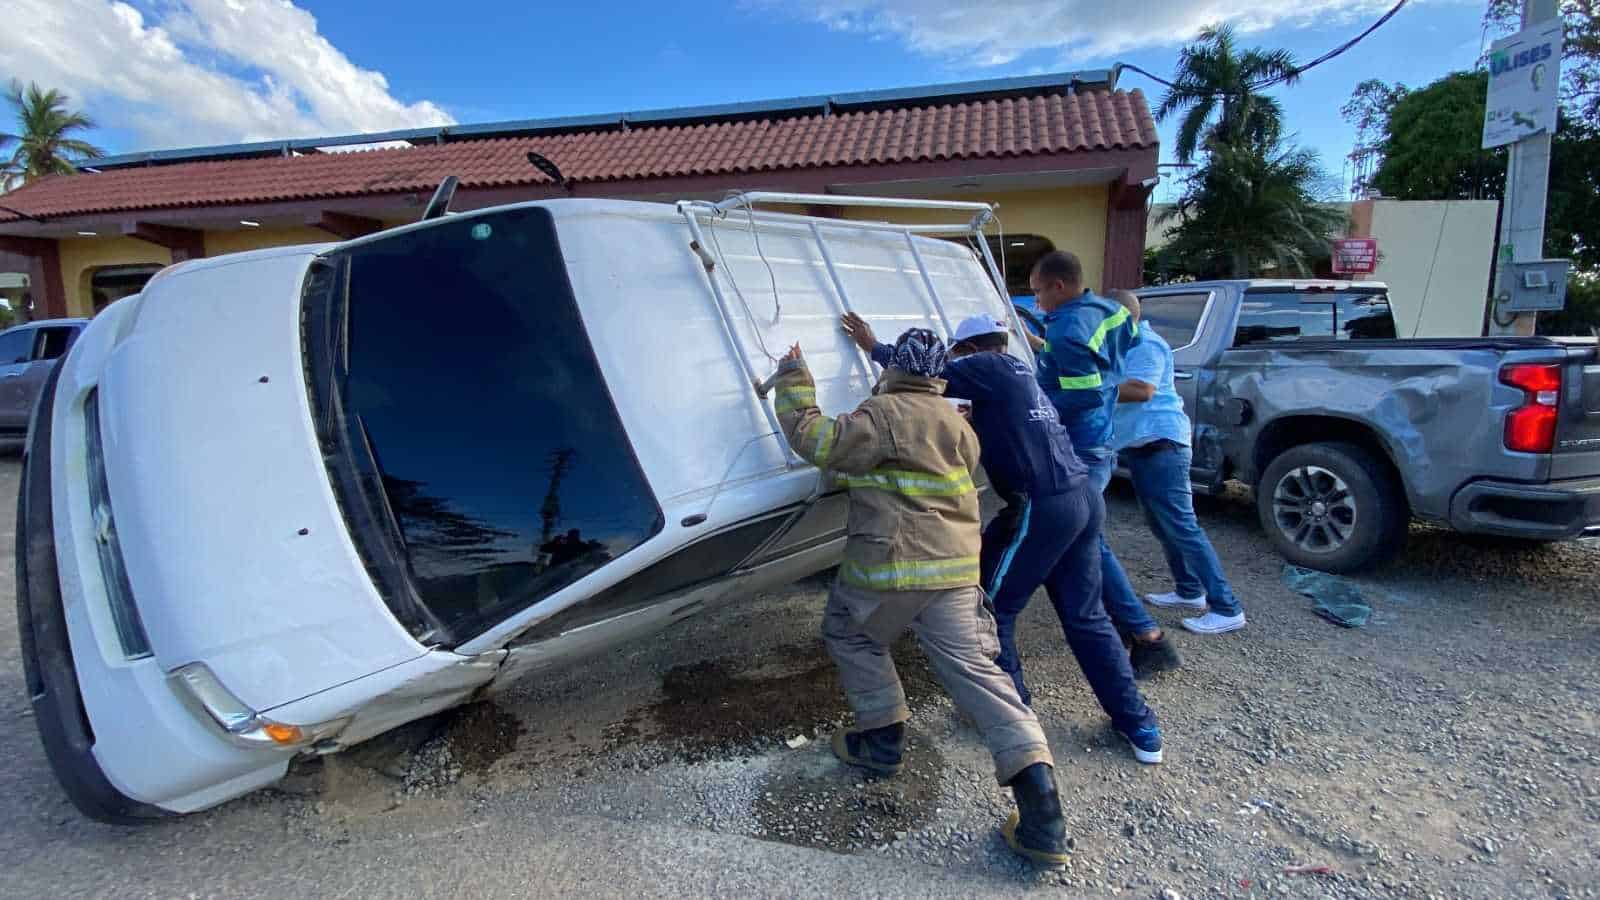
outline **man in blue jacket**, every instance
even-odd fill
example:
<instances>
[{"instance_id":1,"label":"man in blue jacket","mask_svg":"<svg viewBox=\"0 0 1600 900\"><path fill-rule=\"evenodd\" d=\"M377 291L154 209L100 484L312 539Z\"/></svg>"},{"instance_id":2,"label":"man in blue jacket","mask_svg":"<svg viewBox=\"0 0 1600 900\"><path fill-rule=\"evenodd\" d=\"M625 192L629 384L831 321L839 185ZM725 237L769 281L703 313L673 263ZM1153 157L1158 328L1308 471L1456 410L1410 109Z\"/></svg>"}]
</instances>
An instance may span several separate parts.
<instances>
[{"instance_id":1,"label":"man in blue jacket","mask_svg":"<svg viewBox=\"0 0 1600 900\"><path fill-rule=\"evenodd\" d=\"M1097 492L1103 492L1112 477L1116 456L1111 447L1113 415L1126 352L1139 340L1137 324L1120 304L1094 294L1084 286L1081 262L1070 252L1054 251L1038 259L1029 277L1038 307L1044 311L1045 344L1038 354L1038 384L1057 410ZM1102 567L1102 589L1106 610L1119 629L1131 637L1134 668L1142 676L1180 666L1177 651L1138 598L1121 565L1102 537L1099 542Z\"/></svg>"},{"instance_id":2,"label":"man in blue jacket","mask_svg":"<svg viewBox=\"0 0 1600 900\"><path fill-rule=\"evenodd\" d=\"M1099 490L1092 485L1053 406L1038 388L1031 366L1007 354L1007 325L991 316L975 316L959 324L942 378L946 381L945 397L971 401L971 423L980 443L980 462L993 488L1008 505L983 531L980 582L991 598L1002 652L995 662L1011 676L1024 702L1031 704L1015 642L1015 621L1042 584L1058 615L1068 643L1097 698L1142 763L1159 763L1162 758L1161 734L1155 717L1135 685L1130 660L1101 600L1099 534L1105 511ZM888 344L878 344L867 322L849 313L841 321L846 332L881 365L887 366L893 351Z\"/></svg>"}]
</instances>

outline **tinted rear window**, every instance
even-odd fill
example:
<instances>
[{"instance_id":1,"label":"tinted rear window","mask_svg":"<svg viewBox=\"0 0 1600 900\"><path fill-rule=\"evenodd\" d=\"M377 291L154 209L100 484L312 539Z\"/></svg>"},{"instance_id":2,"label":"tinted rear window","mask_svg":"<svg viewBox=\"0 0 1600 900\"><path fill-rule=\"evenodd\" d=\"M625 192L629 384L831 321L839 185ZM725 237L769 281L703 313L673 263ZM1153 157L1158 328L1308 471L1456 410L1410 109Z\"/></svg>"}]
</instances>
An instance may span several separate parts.
<instances>
[{"instance_id":1,"label":"tinted rear window","mask_svg":"<svg viewBox=\"0 0 1600 900\"><path fill-rule=\"evenodd\" d=\"M1268 290L1246 292L1240 308L1233 346L1238 347L1256 343L1313 339L1391 339L1396 336L1392 312L1386 295L1381 293L1319 291Z\"/></svg>"},{"instance_id":2,"label":"tinted rear window","mask_svg":"<svg viewBox=\"0 0 1600 900\"><path fill-rule=\"evenodd\" d=\"M1343 339L1392 339L1397 336L1392 310L1387 296L1383 294L1357 294L1353 295L1341 295L1336 302L1336 317L1337 337Z\"/></svg>"},{"instance_id":3,"label":"tinted rear window","mask_svg":"<svg viewBox=\"0 0 1600 900\"><path fill-rule=\"evenodd\" d=\"M540 208L458 217L348 250L348 372L341 389L347 449L358 454L368 445L420 599L455 641L464 640L555 592L637 546L661 529L662 515L631 449L579 317L550 216Z\"/></svg>"}]
</instances>

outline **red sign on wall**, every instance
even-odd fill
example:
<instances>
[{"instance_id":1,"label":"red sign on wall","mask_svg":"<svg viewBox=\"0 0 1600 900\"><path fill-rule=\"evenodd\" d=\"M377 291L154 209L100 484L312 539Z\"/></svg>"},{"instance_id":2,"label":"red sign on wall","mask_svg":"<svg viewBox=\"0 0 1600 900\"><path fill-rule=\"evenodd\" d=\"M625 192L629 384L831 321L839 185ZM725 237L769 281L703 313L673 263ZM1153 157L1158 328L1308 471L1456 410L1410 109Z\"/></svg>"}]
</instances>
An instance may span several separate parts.
<instances>
[{"instance_id":1,"label":"red sign on wall","mask_svg":"<svg viewBox=\"0 0 1600 900\"><path fill-rule=\"evenodd\" d=\"M1370 238L1345 238L1332 241L1332 272L1339 274L1354 274L1366 275L1374 273L1377 262L1377 240Z\"/></svg>"}]
</instances>

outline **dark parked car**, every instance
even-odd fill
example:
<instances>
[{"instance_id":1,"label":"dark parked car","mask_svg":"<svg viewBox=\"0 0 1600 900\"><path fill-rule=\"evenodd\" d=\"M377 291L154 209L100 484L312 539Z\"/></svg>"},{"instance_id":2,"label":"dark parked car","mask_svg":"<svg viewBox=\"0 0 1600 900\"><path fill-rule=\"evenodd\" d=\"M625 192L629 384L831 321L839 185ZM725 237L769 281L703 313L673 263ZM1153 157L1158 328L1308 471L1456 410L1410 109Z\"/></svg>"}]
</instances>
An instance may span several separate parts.
<instances>
[{"instance_id":1,"label":"dark parked car","mask_svg":"<svg viewBox=\"0 0 1600 900\"><path fill-rule=\"evenodd\" d=\"M1197 491L1214 491L1230 478L1253 486L1262 525L1280 553L1295 563L1331 571L1357 570L1399 550L1414 517L1466 532L1548 542L1600 533L1600 364L1594 338L1496 337L1397 339L1385 285L1370 282L1237 280L1168 285L1140 290L1145 320L1174 347L1175 378L1195 428L1192 479Z\"/></svg>"},{"instance_id":2,"label":"dark parked car","mask_svg":"<svg viewBox=\"0 0 1600 900\"><path fill-rule=\"evenodd\" d=\"M81 319L57 319L38 321L16 326L0 333L0 437L25 437L33 409L42 386L55 362L63 357L88 321Z\"/></svg>"}]
</instances>

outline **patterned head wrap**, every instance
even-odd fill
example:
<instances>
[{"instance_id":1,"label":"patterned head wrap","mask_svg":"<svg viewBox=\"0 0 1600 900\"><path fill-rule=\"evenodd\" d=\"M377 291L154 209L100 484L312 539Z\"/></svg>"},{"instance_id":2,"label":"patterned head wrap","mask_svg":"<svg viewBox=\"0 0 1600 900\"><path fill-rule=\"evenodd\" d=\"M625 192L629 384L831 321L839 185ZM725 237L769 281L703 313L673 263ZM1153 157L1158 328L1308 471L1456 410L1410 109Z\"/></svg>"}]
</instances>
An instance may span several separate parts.
<instances>
[{"instance_id":1,"label":"patterned head wrap","mask_svg":"<svg viewBox=\"0 0 1600 900\"><path fill-rule=\"evenodd\" d=\"M891 361L892 367L912 375L930 378L938 378L945 368L948 352L944 342L929 329L912 328L901 335L895 344Z\"/></svg>"}]
</instances>

